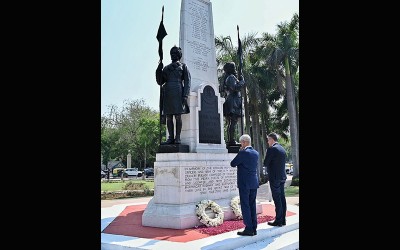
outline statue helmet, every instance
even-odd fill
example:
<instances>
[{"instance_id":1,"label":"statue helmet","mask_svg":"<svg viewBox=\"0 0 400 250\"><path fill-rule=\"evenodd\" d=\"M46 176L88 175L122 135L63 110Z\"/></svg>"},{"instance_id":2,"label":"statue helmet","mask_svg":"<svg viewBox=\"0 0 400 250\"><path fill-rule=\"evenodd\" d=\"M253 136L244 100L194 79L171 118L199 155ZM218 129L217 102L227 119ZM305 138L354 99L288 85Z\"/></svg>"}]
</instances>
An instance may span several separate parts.
<instances>
[{"instance_id":1,"label":"statue helmet","mask_svg":"<svg viewBox=\"0 0 400 250\"><path fill-rule=\"evenodd\" d=\"M182 56L182 50L181 48L176 46L175 44L171 49L170 52L171 57L173 55L171 54L178 52L179 58L180 60Z\"/></svg>"},{"instance_id":2,"label":"statue helmet","mask_svg":"<svg viewBox=\"0 0 400 250\"><path fill-rule=\"evenodd\" d=\"M224 71L228 74L232 74L236 73L236 67L234 62L227 62L223 67Z\"/></svg>"}]
</instances>

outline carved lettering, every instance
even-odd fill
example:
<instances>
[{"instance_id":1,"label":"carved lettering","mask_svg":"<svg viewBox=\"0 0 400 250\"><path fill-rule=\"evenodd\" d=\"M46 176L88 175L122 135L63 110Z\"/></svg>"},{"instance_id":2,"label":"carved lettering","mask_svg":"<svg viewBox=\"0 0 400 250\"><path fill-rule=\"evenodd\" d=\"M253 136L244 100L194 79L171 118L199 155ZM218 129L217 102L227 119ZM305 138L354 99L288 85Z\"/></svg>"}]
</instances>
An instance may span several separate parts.
<instances>
[{"instance_id":1,"label":"carved lettering","mask_svg":"<svg viewBox=\"0 0 400 250\"><path fill-rule=\"evenodd\" d=\"M188 167L184 168L184 191L189 193L192 192L203 194L207 194L226 193L233 192L237 190L236 170L235 168L220 166L209 166L205 167L204 166L200 167Z\"/></svg>"}]
</instances>

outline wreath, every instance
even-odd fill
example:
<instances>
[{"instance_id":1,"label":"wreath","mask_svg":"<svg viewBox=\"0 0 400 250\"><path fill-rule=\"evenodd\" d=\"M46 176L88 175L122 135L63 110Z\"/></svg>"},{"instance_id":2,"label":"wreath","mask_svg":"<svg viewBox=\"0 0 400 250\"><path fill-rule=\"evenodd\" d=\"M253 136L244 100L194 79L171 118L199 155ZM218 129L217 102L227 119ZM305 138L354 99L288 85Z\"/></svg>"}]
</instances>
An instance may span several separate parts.
<instances>
[{"instance_id":1,"label":"wreath","mask_svg":"<svg viewBox=\"0 0 400 250\"><path fill-rule=\"evenodd\" d=\"M224 217L224 213L222 209L218 204L211 200L201 200L196 206L196 214L201 223L205 224L208 227L221 225L223 222ZM215 217L211 218L207 215L205 211L207 208L211 208L211 210L215 213Z\"/></svg>"},{"instance_id":2,"label":"wreath","mask_svg":"<svg viewBox=\"0 0 400 250\"><path fill-rule=\"evenodd\" d=\"M240 200L239 196L236 196L231 199L230 206L233 211L235 215L238 219L242 219L243 218L241 209L240 204Z\"/></svg>"}]
</instances>

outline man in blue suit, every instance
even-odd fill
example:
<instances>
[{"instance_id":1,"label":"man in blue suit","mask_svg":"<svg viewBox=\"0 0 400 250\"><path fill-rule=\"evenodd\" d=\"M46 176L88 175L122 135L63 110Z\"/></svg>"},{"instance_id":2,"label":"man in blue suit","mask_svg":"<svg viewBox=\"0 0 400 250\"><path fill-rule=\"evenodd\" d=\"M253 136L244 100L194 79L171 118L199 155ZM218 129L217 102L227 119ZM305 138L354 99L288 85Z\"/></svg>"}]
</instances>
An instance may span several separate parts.
<instances>
[{"instance_id":1,"label":"man in blue suit","mask_svg":"<svg viewBox=\"0 0 400 250\"><path fill-rule=\"evenodd\" d=\"M284 189L284 186L287 178L285 169L286 157L286 151L278 142L277 133L271 133L267 136L269 148L267 150L263 165L266 166L267 171L273 200L274 201L275 209L276 216L274 222L268 222L268 225L282 227L280 226L286 225L286 213L287 207Z\"/></svg>"},{"instance_id":2,"label":"man in blue suit","mask_svg":"<svg viewBox=\"0 0 400 250\"><path fill-rule=\"evenodd\" d=\"M252 236L257 234L257 225L256 202L257 190L259 186L259 181L257 171L258 161L259 157L259 153L251 147L251 138L248 134L244 134L238 139L241 145L240 149L238 153L235 157L230 163L231 167L237 167L237 186L239 190L240 203L242 212L243 220L245 225L245 229L241 232L237 232L238 235L247 236Z\"/></svg>"}]
</instances>

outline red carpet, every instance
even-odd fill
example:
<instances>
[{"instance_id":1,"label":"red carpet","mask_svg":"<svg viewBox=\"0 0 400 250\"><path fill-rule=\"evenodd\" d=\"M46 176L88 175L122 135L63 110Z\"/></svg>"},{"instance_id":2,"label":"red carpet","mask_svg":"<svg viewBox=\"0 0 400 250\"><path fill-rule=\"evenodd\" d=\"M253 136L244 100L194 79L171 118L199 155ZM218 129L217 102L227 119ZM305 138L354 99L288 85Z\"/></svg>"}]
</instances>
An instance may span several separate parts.
<instances>
[{"instance_id":1,"label":"red carpet","mask_svg":"<svg viewBox=\"0 0 400 250\"><path fill-rule=\"evenodd\" d=\"M207 228L204 224L196 228L184 229L173 229L152 227L142 226L142 215L147 205L143 204L144 205L134 205L128 206L101 232L103 233L112 234L159 240L166 240L174 242L187 242L203 238L209 237L209 236L244 228L243 220L224 221L223 224L216 227ZM258 223L274 220L275 216L275 207L270 204L262 204L263 209L263 213L258 215ZM296 214L294 212L287 211L287 217Z\"/></svg>"}]
</instances>

